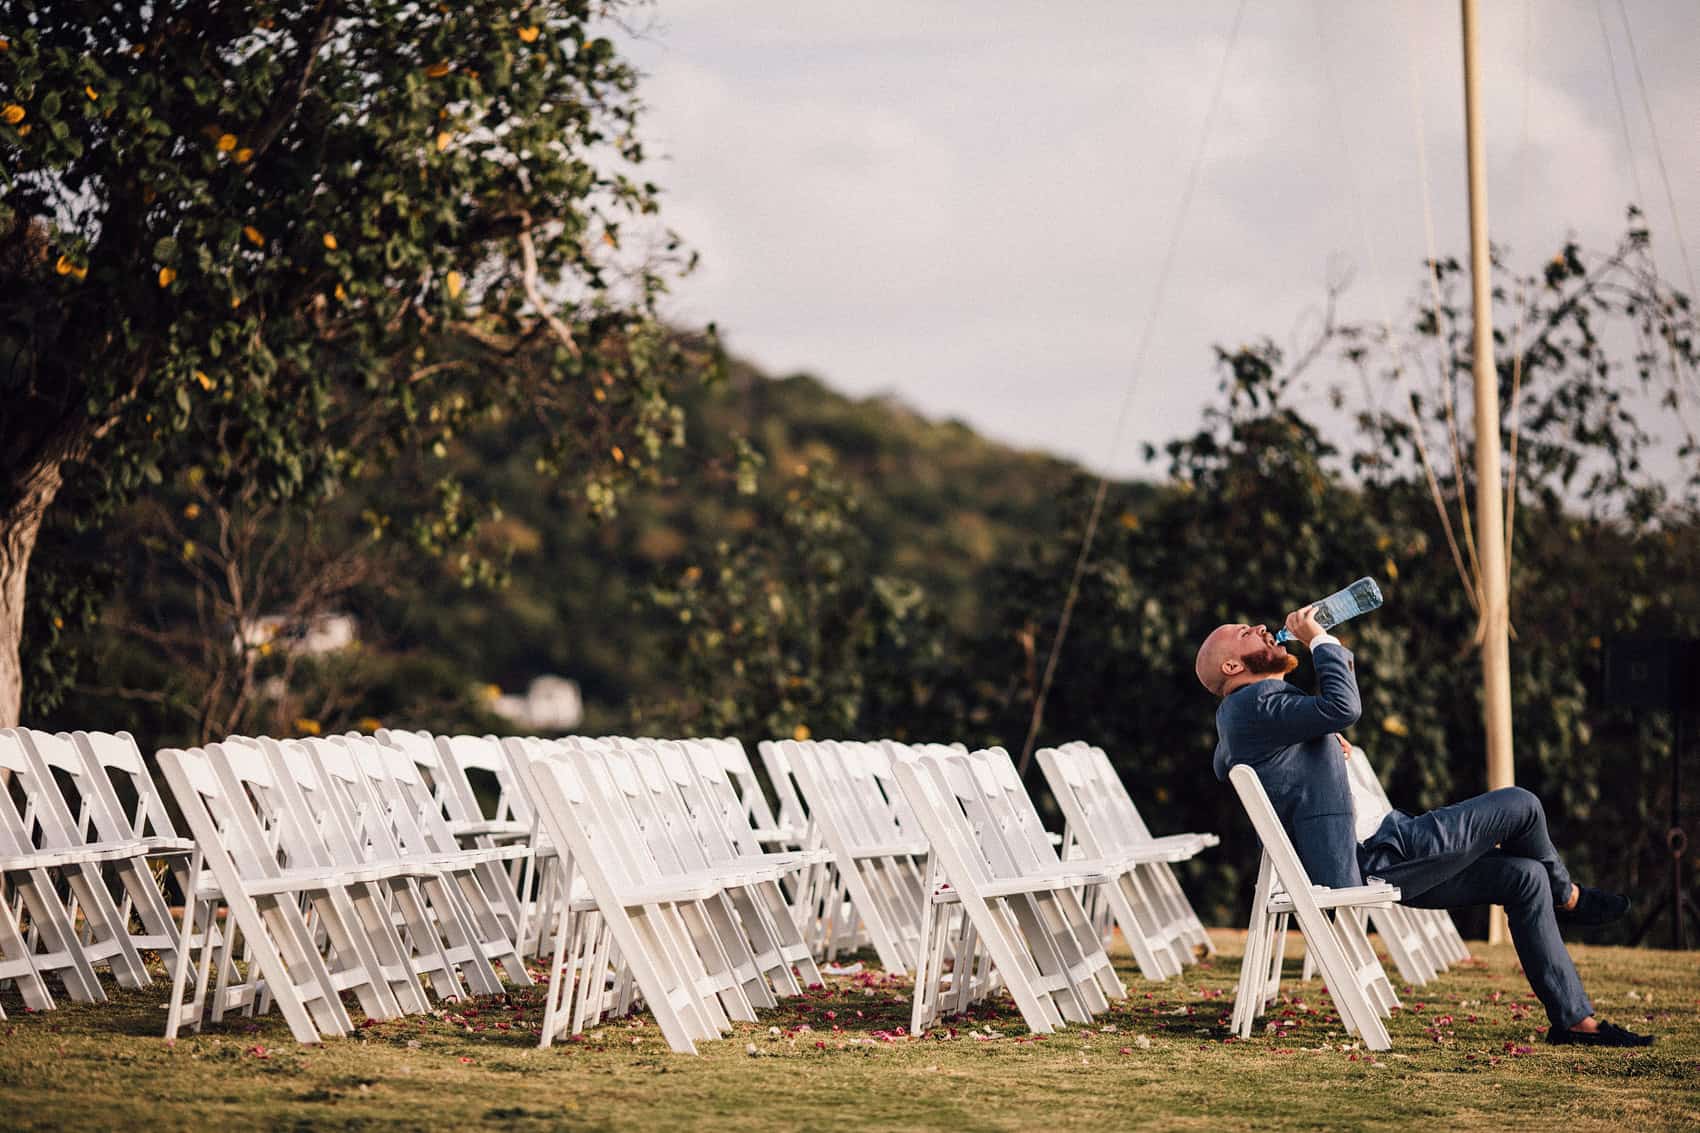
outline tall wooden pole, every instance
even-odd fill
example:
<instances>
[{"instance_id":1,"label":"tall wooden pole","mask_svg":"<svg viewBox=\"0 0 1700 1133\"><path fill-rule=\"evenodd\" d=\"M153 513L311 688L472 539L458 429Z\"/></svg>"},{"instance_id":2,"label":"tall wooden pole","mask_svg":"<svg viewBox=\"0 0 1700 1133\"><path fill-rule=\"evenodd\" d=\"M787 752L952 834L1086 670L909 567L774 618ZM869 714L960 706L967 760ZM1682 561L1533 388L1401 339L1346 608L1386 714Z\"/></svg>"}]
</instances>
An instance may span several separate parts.
<instances>
[{"instance_id":1,"label":"tall wooden pole","mask_svg":"<svg viewBox=\"0 0 1700 1133\"><path fill-rule=\"evenodd\" d=\"M1508 579L1504 532L1499 386L1493 351L1491 277L1486 196L1486 163L1482 129L1481 87L1477 48L1477 14L1475 0L1461 0L1474 330L1475 446L1477 546L1480 562L1483 696L1487 757L1487 785L1490 790L1513 785L1513 739L1509 667ZM1497 906L1491 911L1489 943L1501 943L1508 937L1503 909Z\"/></svg>"}]
</instances>

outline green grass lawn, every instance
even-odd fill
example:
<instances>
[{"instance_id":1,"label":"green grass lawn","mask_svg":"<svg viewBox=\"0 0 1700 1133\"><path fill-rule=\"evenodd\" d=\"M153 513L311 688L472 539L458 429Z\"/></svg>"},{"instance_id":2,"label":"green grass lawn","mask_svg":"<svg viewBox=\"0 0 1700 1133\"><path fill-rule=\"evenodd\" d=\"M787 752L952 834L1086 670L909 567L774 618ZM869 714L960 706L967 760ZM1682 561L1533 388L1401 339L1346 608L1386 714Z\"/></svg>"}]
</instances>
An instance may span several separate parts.
<instances>
[{"instance_id":1,"label":"green grass lawn","mask_svg":"<svg viewBox=\"0 0 1700 1133\"><path fill-rule=\"evenodd\" d=\"M533 990L435 1015L369 1025L356 1038L298 1047L275 1015L254 1021L237 1018L169 1046L161 1039L163 991L117 992L110 1004L26 1015L12 991L0 996L10 1018L0 1025L0 1129L282 1128L737 1129L1341 1128L1700 1128L1700 967L1695 954L1576 947L1577 962L1601 1015L1662 1036L1651 1050L1600 1052L1543 1046L1544 1019L1508 949L1475 945L1478 959L1420 991L1400 989L1405 1006L1391 1022L1394 1050L1371 1057L1342 1033L1319 983L1298 984L1297 957L1289 956L1287 1000L1270 1011L1281 1029L1241 1043L1225 1037L1242 937L1223 931L1221 957L1164 984L1149 984L1124 965L1130 997L1094 1025L1042 1038L1028 1035L1008 1000L923 1040L897 1034L908 1018L908 985L877 972L843 978L692 1056L671 1054L648 1017L618 1022L548 1051L535 1048L541 997Z\"/></svg>"}]
</instances>

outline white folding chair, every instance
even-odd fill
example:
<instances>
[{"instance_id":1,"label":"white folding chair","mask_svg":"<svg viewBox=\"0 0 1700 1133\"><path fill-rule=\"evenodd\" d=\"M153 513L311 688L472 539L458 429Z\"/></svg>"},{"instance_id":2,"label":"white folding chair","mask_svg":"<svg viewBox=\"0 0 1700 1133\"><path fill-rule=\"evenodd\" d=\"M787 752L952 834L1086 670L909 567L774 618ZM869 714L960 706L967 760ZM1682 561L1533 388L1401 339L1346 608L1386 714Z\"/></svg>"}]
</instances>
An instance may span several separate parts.
<instances>
[{"instance_id":1,"label":"white folding chair","mask_svg":"<svg viewBox=\"0 0 1700 1133\"><path fill-rule=\"evenodd\" d=\"M0 732L0 778L11 782L0 784L0 896L0 943L6 976L15 980L28 1008L45 1011L56 1006L42 977L58 973L68 994L78 1002L101 1002L107 998L83 949L66 905L60 900L53 871L80 867L79 855L43 852L35 845L32 835L35 805L29 761L21 743L8 732ZM15 785L23 795L24 810L17 809L11 787Z\"/></svg>"},{"instance_id":2,"label":"white folding chair","mask_svg":"<svg viewBox=\"0 0 1700 1133\"><path fill-rule=\"evenodd\" d=\"M536 952L551 965L545 985L545 1006L539 1045L546 1048L561 1036L598 1025L607 1014L624 1014L634 1006L631 971L621 960L611 931L566 845L551 839L529 766L534 760L568 760L570 749L560 741L528 737L508 737L501 741L514 784L523 792L535 825L531 843L538 869L535 885L536 898L526 920L536 934Z\"/></svg>"},{"instance_id":3,"label":"white folding chair","mask_svg":"<svg viewBox=\"0 0 1700 1133\"><path fill-rule=\"evenodd\" d=\"M781 741L776 745L808 802L810 818L830 851L852 907L864 926L883 966L890 972L912 972L920 958L922 909L928 902L923 863L928 851L927 839L914 829L904 830L891 800L881 789L873 763L861 746L812 741ZM829 941L829 957L839 942Z\"/></svg>"},{"instance_id":4,"label":"white folding chair","mask_svg":"<svg viewBox=\"0 0 1700 1133\"><path fill-rule=\"evenodd\" d=\"M395 1014L393 997L373 970L377 963L356 940L361 935L348 927L338 903L326 898L342 881L317 868L288 869L280 861L280 847L242 783L270 780L256 749L232 748L240 766L233 771L222 744L201 749L163 749L158 755L160 770L214 881L211 893L203 888L185 907L184 941L191 940L195 907L215 895L228 909L219 988L214 994L215 1019L225 1005L226 976L238 938L245 942L251 968L245 1005L252 1009L261 989L282 1014L297 1041L318 1043L324 1034L348 1035L354 1027L340 1000L339 989L354 989L369 1010ZM180 949L166 1034L174 1038L181 1018L189 948ZM201 975L190 1011L192 1026L200 1027L212 950L203 948ZM331 955L321 954L316 931L325 932ZM313 911L316 926L309 926L302 907Z\"/></svg>"},{"instance_id":5,"label":"white folding chair","mask_svg":"<svg viewBox=\"0 0 1700 1133\"><path fill-rule=\"evenodd\" d=\"M681 906L682 918L699 950L727 957L726 973L710 972L719 981L713 986L730 1018L753 1022L756 1009L775 1006L778 994L795 994L794 978L779 957L771 925L748 898L747 887L766 879L778 880L777 869L746 870L741 867L711 866L690 828L690 820L652 750L643 742L621 741L594 749L594 770L608 772L601 784L617 792L615 800L631 817L635 831L661 876L708 879L719 890L713 898Z\"/></svg>"},{"instance_id":6,"label":"white folding chair","mask_svg":"<svg viewBox=\"0 0 1700 1133\"><path fill-rule=\"evenodd\" d=\"M810 815L804 804L790 764L778 741L759 741L756 747L778 802L777 813L762 814L758 809L751 818L759 831L765 827L792 845L806 844L811 827ZM752 766L747 779L740 777L740 786L745 788L743 796L754 809L755 804L749 786L759 787ZM760 806L765 808L766 800L763 796ZM735 761L737 756L728 756L724 758ZM745 754L743 764L750 764ZM741 743L736 750L743 752ZM734 774L743 775L739 768Z\"/></svg>"},{"instance_id":7,"label":"white folding chair","mask_svg":"<svg viewBox=\"0 0 1700 1133\"><path fill-rule=\"evenodd\" d=\"M294 775L299 804L322 831L328 868L362 871L348 886L360 921L372 943L394 996L405 1013L429 1011L424 989L428 985L438 1001L463 998L462 967L482 973L481 988L500 986L457 898L457 890L434 861L407 857L394 837L394 820L372 780L382 772L362 763L343 736L302 740L261 740L277 776Z\"/></svg>"},{"instance_id":8,"label":"white folding chair","mask_svg":"<svg viewBox=\"0 0 1700 1133\"><path fill-rule=\"evenodd\" d=\"M87 843L51 767L42 759L30 732L10 728L0 734L0 767L7 771L25 806L20 814L7 805L0 855L14 857L35 855L38 864L35 869L13 873L10 878L20 905L31 913L31 933L46 936L50 952L68 951L69 964L59 970L77 976L66 983L73 999L98 1002L106 997L92 975L95 965L107 965L120 986L137 989L151 982L108 886L103 872L107 865L130 858L139 850L132 844ZM43 734L41 746L57 756L63 751L70 765L69 775L83 775L82 764L68 742ZM64 884L69 900L62 900L56 880ZM33 961L39 970L45 962L39 958Z\"/></svg>"},{"instance_id":9,"label":"white folding chair","mask_svg":"<svg viewBox=\"0 0 1700 1133\"><path fill-rule=\"evenodd\" d=\"M474 994L495 994L502 990L489 965L496 966L509 983L528 987L532 982L513 934L515 928L499 914L500 894L492 898L489 888L509 889L505 865L530 853L524 844L464 847L458 841L412 756L370 736L349 735L335 738L349 748L384 809L400 862L431 869L447 881L431 904L436 911L452 910L453 918L488 963L459 962L461 976Z\"/></svg>"},{"instance_id":10,"label":"white folding chair","mask_svg":"<svg viewBox=\"0 0 1700 1133\"><path fill-rule=\"evenodd\" d=\"M853 906L846 881L833 856L813 880L810 944L815 956L829 959L841 951L853 951L872 943ZM780 741L760 741L757 749L778 802L774 832L777 836L763 841L798 849L820 849L826 846L820 827L804 806L798 781Z\"/></svg>"},{"instance_id":11,"label":"white folding chair","mask_svg":"<svg viewBox=\"0 0 1700 1133\"><path fill-rule=\"evenodd\" d=\"M696 1041L718 1037L730 1024L717 995L711 969L726 970L724 955L703 955L681 909L713 899L721 890L711 880L695 877L664 878L633 834L634 821L622 805L617 808L598 752L561 749L551 752L534 749L514 752L548 836L569 854L574 871L585 880L610 943L629 970L672 1050L694 1054ZM570 944L571 904L563 906L557 929L544 1046L563 1028L559 1017L565 990L556 983L568 979L564 960ZM581 999L589 992L582 985L594 980L594 994L600 997L603 974L600 965L581 970Z\"/></svg>"},{"instance_id":12,"label":"white folding chair","mask_svg":"<svg viewBox=\"0 0 1700 1133\"><path fill-rule=\"evenodd\" d=\"M806 836L806 821L799 818L795 826L782 823L770 804L747 753L738 739L733 737L715 738L704 737L689 741L713 755L723 774L733 784L734 794L744 811L745 823L764 846L781 849L802 847Z\"/></svg>"},{"instance_id":13,"label":"white folding chair","mask_svg":"<svg viewBox=\"0 0 1700 1133\"><path fill-rule=\"evenodd\" d=\"M304 797L297 770L306 778L312 774L298 744L287 754L274 739L232 739L206 749L214 772L231 794L249 798L272 853L261 876L291 875L314 883L300 901L337 991L353 991L366 1015L383 1020L407 1013L405 1002L423 1008L423 994L400 956L392 922L375 885L394 873L386 863L340 861L326 837L332 827Z\"/></svg>"},{"instance_id":14,"label":"white folding chair","mask_svg":"<svg viewBox=\"0 0 1700 1133\"><path fill-rule=\"evenodd\" d=\"M450 821L449 829L463 844L480 847L520 845L529 852L506 862L506 884L499 883L502 871L493 865L481 874L503 917L510 922L517 940L523 933L528 887L536 866L530 851L536 824L524 791L513 778L512 768L499 739L493 736L456 735L435 737L445 773L459 780L471 802L465 821ZM486 810L471 779L474 773L484 776L495 789L492 803Z\"/></svg>"},{"instance_id":15,"label":"white folding chair","mask_svg":"<svg viewBox=\"0 0 1700 1133\"><path fill-rule=\"evenodd\" d=\"M1299 928L1349 1033L1358 1035L1370 1050L1386 1050L1392 1045L1382 1019L1399 1003L1366 935L1362 915L1368 908L1387 907L1398 900L1399 890L1381 881L1349 889L1313 885L1253 768L1238 764L1228 776L1263 846L1232 1019L1233 1032L1247 1039L1266 1006L1278 994L1286 932L1290 919Z\"/></svg>"},{"instance_id":16,"label":"white folding chair","mask_svg":"<svg viewBox=\"0 0 1700 1133\"><path fill-rule=\"evenodd\" d=\"M1042 841L1052 861L1040 858L1032 841L1019 833L1020 820L1008 811L1006 797L986 762L954 753L948 757L898 752L894 776L970 922L1031 1030L1045 1034L1069 1022L1086 1023L1125 993L1075 892L1080 887L1106 884L1110 878L1087 863L1058 863L1048 839ZM935 997L937 971L931 964L940 947L930 924L912 1023L924 1028L935 1011L923 1000Z\"/></svg>"},{"instance_id":17,"label":"white folding chair","mask_svg":"<svg viewBox=\"0 0 1700 1133\"><path fill-rule=\"evenodd\" d=\"M695 838L688 844L700 847L700 856L692 855L705 868L720 868L750 877L750 882L727 888L748 937L758 926L778 959L779 972L769 978L780 998L800 993L803 985L822 983L816 962L800 928L802 916L787 897L781 882L814 868L831 857L824 851L762 851L742 809L726 805L726 793L717 792L704 777L704 770L725 790L727 786L716 762L700 747L681 741L660 741L639 747L649 749L682 806L676 809Z\"/></svg>"},{"instance_id":18,"label":"white folding chair","mask_svg":"<svg viewBox=\"0 0 1700 1133\"><path fill-rule=\"evenodd\" d=\"M190 869L195 846L193 840L178 834L140 750L129 732L112 733L77 731L69 735L84 768L84 801L95 838L104 843L136 845L138 852L113 864L123 891L120 919L128 926L133 915L140 929L131 933L135 948L155 950L168 965L174 965L180 933L160 886L166 876L173 878L186 903L192 900L197 879ZM126 797L134 801L126 810Z\"/></svg>"},{"instance_id":19,"label":"white folding chair","mask_svg":"<svg viewBox=\"0 0 1700 1133\"><path fill-rule=\"evenodd\" d=\"M1188 860L1219 841L1213 834L1184 834L1154 838L1107 759L1100 761L1087 745L1040 749L1037 755L1043 773L1064 814L1071 837L1084 857L1106 863L1115 873L1115 883L1101 890L1101 898L1115 925L1119 926L1145 978L1161 981L1176 975L1195 961L1194 948L1213 949L1208 936L1173 875L1172 863Z\"/></svg>"}]
</instances>

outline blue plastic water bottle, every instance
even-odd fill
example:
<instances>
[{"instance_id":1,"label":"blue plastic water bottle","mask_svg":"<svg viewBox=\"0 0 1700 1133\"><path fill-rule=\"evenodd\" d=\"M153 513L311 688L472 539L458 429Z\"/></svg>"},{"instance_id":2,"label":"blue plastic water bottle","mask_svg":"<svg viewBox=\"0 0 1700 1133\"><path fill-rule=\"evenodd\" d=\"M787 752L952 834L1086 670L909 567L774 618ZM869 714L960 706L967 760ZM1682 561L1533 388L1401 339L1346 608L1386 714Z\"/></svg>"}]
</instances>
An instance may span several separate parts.
<instances>
[{"instance_id":1,"label":"blue plastic water bottle","mask_svg":"<svg viewBox=\"0 0 1700 1133\"><path fill-rule=\"evenodd\" d=\"M1347 587L1315 603L1315 619L1325 631L1359 615L1378 608L1383 604L1384 598L1376 582L1371 578L1366 577L1355 581ZM1276 643L1284 643L1294 639L1293 635L1284 627L1275 634Z\"/></svg>"}]
</instances>

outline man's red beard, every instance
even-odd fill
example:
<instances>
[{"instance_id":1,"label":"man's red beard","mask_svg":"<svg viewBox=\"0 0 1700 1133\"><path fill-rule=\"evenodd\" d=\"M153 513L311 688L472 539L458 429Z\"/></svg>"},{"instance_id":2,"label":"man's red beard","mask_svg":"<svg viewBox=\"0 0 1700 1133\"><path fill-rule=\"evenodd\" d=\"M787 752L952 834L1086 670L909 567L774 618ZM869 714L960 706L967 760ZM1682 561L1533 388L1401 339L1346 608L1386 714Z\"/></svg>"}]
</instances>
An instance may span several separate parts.
<instances>
[{"instance_id":1,"label":"man's red beard","mask_svg":"<svg viewBox=\"0 0 1700 1133\"><path fill-rule=\"evenodd\" d=\"M1284 675L1294 670L1299 664L1298 658L1288 653L1280 647L1266 647L1246 654L1241 660L1248 672L1260 675Z\"/></svg>"}]
</instances>

